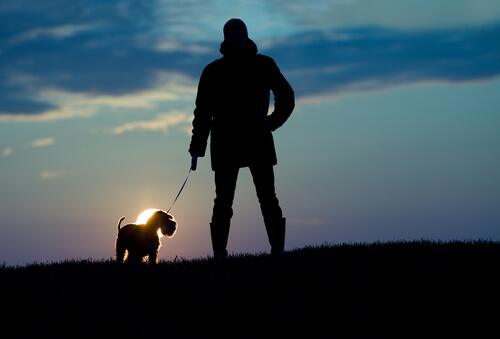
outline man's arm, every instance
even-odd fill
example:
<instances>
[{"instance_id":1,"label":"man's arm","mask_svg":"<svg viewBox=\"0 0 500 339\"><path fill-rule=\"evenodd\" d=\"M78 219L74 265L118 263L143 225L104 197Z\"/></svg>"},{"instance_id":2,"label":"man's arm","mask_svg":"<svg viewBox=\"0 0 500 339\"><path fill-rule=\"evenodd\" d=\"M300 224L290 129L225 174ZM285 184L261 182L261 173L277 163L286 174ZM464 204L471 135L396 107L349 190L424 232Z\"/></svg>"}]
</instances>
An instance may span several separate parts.
<instances>
[{"instance_id":1,"label":"man's arm","mask_svg":"<svg viewBox=\"0 0 500 339\"><path fill-rule=\"evenodd\" d=\"M274 112L267 117L271 125L273 131L282 126L290 116L295 106L294 93L290 85L283 75L274 61L270 58L271 85L271 89L273 92L275 101L274 104Z\"/></svg>"},{"instance_id":2,"label":"man's arm","mask_svg":"<svg viewBox=\"0 0 500 339\"><path fill-rule=\"evenodd\" d=\"M199 157L204 157L206 150L208 137L210 132L210 127L212 118L210 101L211 99L209 83L209 71L205 68L199 82L195 108L194 113L192 136L189 152L192 156Z\"/></svg>"}]
</instances>

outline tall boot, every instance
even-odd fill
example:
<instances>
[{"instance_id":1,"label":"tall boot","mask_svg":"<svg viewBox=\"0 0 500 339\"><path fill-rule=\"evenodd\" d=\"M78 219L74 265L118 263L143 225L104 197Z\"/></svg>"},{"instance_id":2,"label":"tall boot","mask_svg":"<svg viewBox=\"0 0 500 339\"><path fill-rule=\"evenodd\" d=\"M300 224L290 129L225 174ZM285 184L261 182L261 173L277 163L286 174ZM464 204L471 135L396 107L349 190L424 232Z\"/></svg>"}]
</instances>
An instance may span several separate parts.
<instances>
[{"instance_id":1,"label":"tall boot","mask_svg":"<svg viewBox=\"0 0 500 339\"><path fill-rule=\"evenodd\" d=\"M270 246L271 244L271 254L275 255L279 255L283 253L284 249L285 242L285 238L286 218L280 218L282 219L270 220L265 221L266 230L268 235Z\"/></svg>"},{"instance_id":2,"label":"tall boot","mask_svg":"<svg viewBox=\"0 0 500 339\"><path fill-rule=\"evenodd\" d=\"M229 255L226 249L228 240L230 225L229 221L222 223L211 223L210 228L212 244L214 254L214 258L219 259L224 259Z\"/></svg>"}]
</instances>

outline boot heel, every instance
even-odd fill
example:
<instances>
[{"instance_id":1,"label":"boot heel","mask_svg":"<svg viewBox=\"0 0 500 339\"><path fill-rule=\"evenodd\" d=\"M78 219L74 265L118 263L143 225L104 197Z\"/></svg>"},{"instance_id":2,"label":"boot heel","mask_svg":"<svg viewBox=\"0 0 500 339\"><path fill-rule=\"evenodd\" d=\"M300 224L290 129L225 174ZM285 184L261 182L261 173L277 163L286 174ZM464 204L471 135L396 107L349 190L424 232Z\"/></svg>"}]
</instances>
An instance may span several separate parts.
<instances>
[{"instance_id":1,"label":"boot heel","mask_svg":"<svg viewBox=\"0 0 500 339\"><path fill-rule=\"evenodd\" d=\"M281 218L281 219L270 221L266 221L265 223L270 245L271 245L271 254L275 255L279 255L283 254L284 250L285 240L286 222L286 218Z\"/></svg>"},{"instance_id":2,"label":"boot heel","mask_svg":"<svg viewBox=\"0 0 500 339\"><path fill-rule=\"evenodd\" d=\"M229 255L226 249L228 240L230 224L211 223L210 226L211 238L212 242L212 246L214 254L214 258L219 259L224 259Z\"/></svg>"}]
</instances>

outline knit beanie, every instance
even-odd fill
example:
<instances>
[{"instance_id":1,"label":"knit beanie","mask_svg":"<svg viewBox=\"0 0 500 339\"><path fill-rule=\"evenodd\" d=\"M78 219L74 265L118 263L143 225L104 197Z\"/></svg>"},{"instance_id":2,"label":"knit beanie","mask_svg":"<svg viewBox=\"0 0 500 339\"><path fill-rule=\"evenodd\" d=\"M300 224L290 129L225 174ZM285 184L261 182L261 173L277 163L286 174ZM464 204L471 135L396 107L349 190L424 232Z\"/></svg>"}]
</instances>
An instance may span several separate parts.
<instances>
[{"instance_id":1,"label":"knit beanie","mask_svg":"<svg viewBox=\"0 0 500 339\"><path fill-rule=\"evenodd\" d=\"M247 38L248 38L248 33L247 28L245 24L242 20L235 18L233 18L226 22L223 29L224 35L225 40L226 38L228 33L231 32L239 30L240 31L244 32Z\"/></svg>"}]
</instances>

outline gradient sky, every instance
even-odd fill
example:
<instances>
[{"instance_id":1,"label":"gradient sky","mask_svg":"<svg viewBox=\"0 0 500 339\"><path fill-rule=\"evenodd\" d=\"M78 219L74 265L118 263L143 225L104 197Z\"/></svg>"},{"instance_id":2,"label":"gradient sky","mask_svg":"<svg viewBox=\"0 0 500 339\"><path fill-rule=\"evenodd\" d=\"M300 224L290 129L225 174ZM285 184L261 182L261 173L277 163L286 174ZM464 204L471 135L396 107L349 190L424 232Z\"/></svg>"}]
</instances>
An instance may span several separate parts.
<instances>
[{"instance_id":1,"label":"gradient sky","mask_svg":"<svg viewBox=\"0 0 500 339\"><path fill-rule=\"evenodd\" d=\"M500 2L496 0L357 0L167 1L125 1L0 0L0 261L10 265L81 258L107 259L113 257L117 220L124 215L132 223L142 211L151 208L169 208L187 174L190 163L188 149L197 83L204 66L221 56L218 51L224 23L233 16L244 20L261 53L273 57L296 92L296 109L286 124L274 133L279 161L275 168L277 192L288 223L286 248L331 243L431 239L437 240L500 239ZM174 238L164 239L159 259L204 257L211 253L209 225L214 194L213 175L208 158L202 158L172 211L180 226ZM235 253L256 253L270 250L249 170L243 169L239 178L228 250Z\"/></svg>"}]
</instances>

